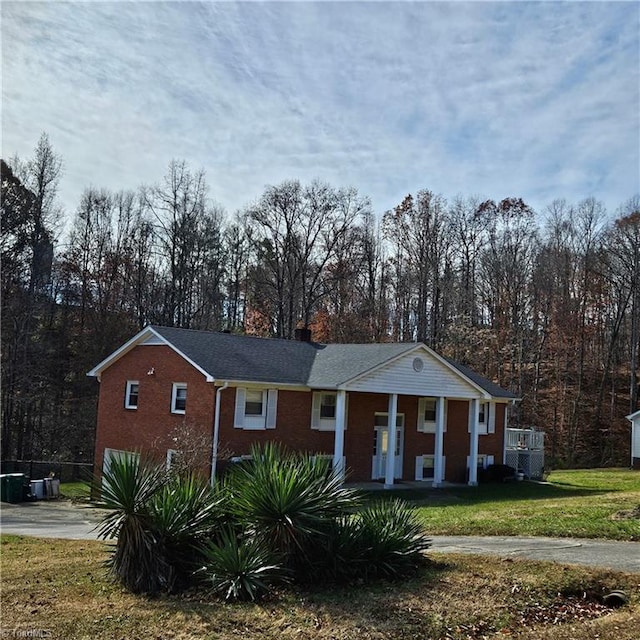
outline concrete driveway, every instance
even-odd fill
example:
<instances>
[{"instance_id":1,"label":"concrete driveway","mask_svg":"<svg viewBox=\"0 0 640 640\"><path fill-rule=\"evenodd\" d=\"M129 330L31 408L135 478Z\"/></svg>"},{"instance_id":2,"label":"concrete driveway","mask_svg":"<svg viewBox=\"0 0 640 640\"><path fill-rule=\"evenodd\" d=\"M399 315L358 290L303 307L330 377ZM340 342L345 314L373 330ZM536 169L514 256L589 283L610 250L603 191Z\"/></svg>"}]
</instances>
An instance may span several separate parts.
<instances>
[{"instance_id":1,"label":"concrete driveway","mask_svg":"<svg viewBox=\"0 0 640 640\"><path fill-rule=\"evenodd\" d=\"M565 564L575 564L606 568L633 573L640 573L640 542L623 542L603 540L566 538L496 536L492 537L466 536L434 536L431 552L452 553L485 554L503 557L519 557L534 560L549 560Z\"/></svg>"},{"instance_id":2,"label":"concrete driveway","mask_svg":"<svg viewBox=\"0 0 640 640\"><path fill-rule=\"evenodd\" d=\"M495 555L500 557L525 558L535 560L548 560L566 564L575 564L606 568L640 574L640 543L567 538L448 536L434 536L430 553L458 553ZM97 524L106 511L86 505L80 505L63 501L55 502L39 501L15 505L2 503L0 511L0 532L12 534L65 539L97 539Z\"/></svg>"},{"instance_id":3,"label":"concrete driveway","mask_svg":"<svg viewBox=\"0 0 640 640\"><path fill-rule=\"evenodd\" d=\"M76 504L66 501L37 501L17 504L1 503L0 512L0 532L9 534L68 539L98 539L96 526L106 511L87 505Z\"/></svg>"}]
</instances>

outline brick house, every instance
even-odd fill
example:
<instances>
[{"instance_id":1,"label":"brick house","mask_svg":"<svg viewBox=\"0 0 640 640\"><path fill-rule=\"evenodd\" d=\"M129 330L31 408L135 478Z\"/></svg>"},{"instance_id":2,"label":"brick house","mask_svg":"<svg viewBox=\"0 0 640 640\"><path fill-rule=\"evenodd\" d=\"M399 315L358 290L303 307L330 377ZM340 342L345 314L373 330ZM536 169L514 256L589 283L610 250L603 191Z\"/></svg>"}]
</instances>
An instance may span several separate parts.
<instances>
[{"instance_id":1,"label":"brick house","mask_svg":"<svg viewBox=\"0 0 640 640\"><path fill-rule=\"evenodd\" d=\"M389 487L397 480L422 480L438 487L443 481L477 483L479 468L504 461L508 405L516 400L514 395L472 371L441 356L421 343L345 344L320 345L303 339L291 341L154 326L148 326L90 371L100 382L94 468L101 470L117 452L149 449L152 445L166 454L170 465L175 445L170 435L188 423L206 443L207 471L214 478L221 451L235 459L248 455L252 444L276 440L294 449L329 458L337 469L347 470L350 481L382 480ZM394 456L386 455L391 442Z\"/></svg>"}]
</instances>

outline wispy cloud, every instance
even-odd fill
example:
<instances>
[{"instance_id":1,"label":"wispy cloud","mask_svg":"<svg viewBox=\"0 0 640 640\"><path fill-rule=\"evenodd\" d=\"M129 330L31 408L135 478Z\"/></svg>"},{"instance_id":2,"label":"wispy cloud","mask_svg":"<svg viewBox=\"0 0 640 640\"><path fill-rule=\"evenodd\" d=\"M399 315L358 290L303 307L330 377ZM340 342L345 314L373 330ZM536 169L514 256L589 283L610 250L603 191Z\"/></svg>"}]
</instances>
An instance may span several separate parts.
<instances>
[{"instance_id":1,"label":"wispy cloud","mask_svg":"<svg viewBox=\"0 0 640 640\"><path fill-rule=\"evenodd\" d=\"M213 197L231 211L260 195L265 185L296 177L306 181L318 176L335 184L352 184L371 197L378 211L394 206L407 193L424 187L451 196L461 193L497 198L518 194L540 209L556 196L574 200L593 195L613 208L640 189L640 7L635 3L394 3L2 3L3 155L29 155L41 131L46 130L66 163L61 193L68 210L76 207L82 189L91 184L119 189L159 180L170 158L179 157L207 170Z\"/></svg>"}]
</instances>

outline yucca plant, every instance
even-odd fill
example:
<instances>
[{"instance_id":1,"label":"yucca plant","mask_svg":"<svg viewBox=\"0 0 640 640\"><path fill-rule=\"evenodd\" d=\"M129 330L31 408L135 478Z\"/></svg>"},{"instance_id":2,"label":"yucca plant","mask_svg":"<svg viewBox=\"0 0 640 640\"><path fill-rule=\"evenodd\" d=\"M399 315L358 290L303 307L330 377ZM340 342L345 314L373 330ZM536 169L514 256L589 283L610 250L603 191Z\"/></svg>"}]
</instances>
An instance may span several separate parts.
<instances>
[{"instance_id":1,"label":"yucca plant","mask_svg":"<svg viewBox=\"0 0 640 640\"><path fill-rule=\"evenodd\" d=\"M296 569L304 566L312 549L318 546L318 540L324 537L335 519L355 510L359 504L360 495L356 490L343 487L341 476L322 465L316 465L309 455L288 453L276 444L270 443L262 447L253 447L251 463L235 468L230 477L230 504L234 515L255 531L255 535L262 539L275 551L285 556L287 566Z\"/></svg>"},{"instance_id":2,"label":"yucca plant","mask_svg":"<svg viewBox=\"0 0 640 640\"><path fill-rule=\"evenodd\" d=\"M218 532L216 540L210 541L201 548L202 566L195 574L217 594L222 596L227 600L257 600L268 592L272 584L287 580L288 574L279 561L278 557L262 539L240 536L233 528L226 527Z\"/></svg>"},{"instance_id":3,"label":"yucca plant","mask_svg":"<svg viewBox=\"0 0 640 640\"><path fill-rule=\"evenodd\" d=\"M111 460L109 467L104 470L101 483L96 480L95 489L101 493L103 503L110 512L102 520L99 529L99 536L106 540L115 540L108 563L111 573L128 589L136 593L157 591L158 587L157 576L167 572L164 558L156 553L158 540L149 511L149 504L156 493L161 489L165 477L163 468L159 465L140 461L138 454L124 454Z\"/></svg>"},{"instance_id":4,"label":"yucca plant","mask_svg":"<svg viewBox=\"0 0 640 640\"><path fill-rule=\"evenodd\" d=\"M430 547L430 540L424 536L422 525L415 510L405 502L399 499L375 501L358 514L359 543L366 557L363 567L364 576L377 577L396 578L409 572L424 560L424 552Z\"/></svg>"},{"instance_id":5,"label":"yucca plant","mask_svg":"<svg viewBox=\"0 0 640 640\"><path fill-rule=\"evenodd\" d=\"M104 539L116 539L109 561L110 571L125 587L134 592L153 593L159 591L172 591L187 585L192 571L197 564L197 546L224 520L223 497L219 492L214 493L205 481L193 474L178 476L167 474L163 465L148 461L141 461L138 455L127 454L111 461L109 468L105 470L99 489L106 507L112 511L102 521L98 534Z\"/></svg>"},{"instance_id":6,"label":"yucca plant","mask_svg":"<svg viewBox=\"0 0 640 640\"><path fill-rule=\"evenodd\" d=\"M196 548L202 541L211 536L213 530L224 522L224 494L220 491L213 491L204 478L192 472L188 472L183 475L170 476L160 489L152 495L148 505L149 518L154 531L157 543L156 552L158 556L163 558L162 568L166 570L166 574L158 576L159 582L165 590L171 591L187 585L192 572L198 563Z\"/></svg>"}]
</instances>

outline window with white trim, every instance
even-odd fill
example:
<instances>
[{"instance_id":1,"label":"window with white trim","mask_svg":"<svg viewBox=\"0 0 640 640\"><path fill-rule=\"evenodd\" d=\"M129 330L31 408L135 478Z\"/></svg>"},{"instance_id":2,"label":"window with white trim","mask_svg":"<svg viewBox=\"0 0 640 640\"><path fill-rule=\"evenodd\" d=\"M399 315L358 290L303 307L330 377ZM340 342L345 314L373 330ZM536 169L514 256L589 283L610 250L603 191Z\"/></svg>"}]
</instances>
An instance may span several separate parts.
<instances>
[{"instance_id":1,"label":"window with white trim","mask_svg":"<svg viewBox=\"0 0 640 640\"><path fill-rule=\"evenodd\" d=\"M477 459L477 467L479 470L486 469L490 465L494 464L494 456L486 454L478 454ZM467 458L467 468L470 469L470 455Z\"/></svg>"},{"instance_id":2,"label":"window with white trim","mask_svg":"<svg viewBox=\"0 0 640 640\"><path fill-rule=\"evenodd\" d=\"M418 481L433 481L435 478L435 455L431 454L424 454L416 457L416 462L415 479ZM444 455L442 458L442 470L443 478L444 480L445 457Z\"/></svg>"},{"instance_id":3,"label":"window with white trim","mask_svg":"<svg viewBox=\"0 0 640 640\"><path fill-rule=\"evenodd\" d=\"M187 383L173 383L172 387L171 404L171 412L175 414L186 414L187 388Z\"/></svg>"},{"instance_id":4,"label":"window with white trim","mask_svg":"<svg viewBox=\"0 0 640 640\"><path fill-rule=\"evenodd\" d=\"M124 407L127 409L138 409L139 381L130 380L126 382L125 395L125 400Z\"/></svg>"},{"instance_id":5,"label":"window with white trim","mask_svg":"<svg viewBox=\"0 0 640 640\"><path fill-rule=\"evenodd\" d=\"M277 389L263 389L237 388L236 392L234 422L234 427L249 430L255 430L272 429L276 427L277 400Z\"/></svg>"},{"instance_id":6,"label":"window with white trim","mask_svg":"<svg viewBox=\"0 0 640 640\"><path fill-rule=\"evenodd\" d=\"M478 411L478 435L485 435L491 433L495 433L495 403L491 402L479 402ZM469 426L468 431L471 432L473 417L473 403L469 401Z\"/></svg>"},{"instance_id":7,"label":"window with white trim","mask_svg":"<svg viewBox=\"0 0 640 640\"><path fill-rule=\"evenodd\" d=\"M320 419L331 419L335 420L336 416L336 393L321 393L320 410Z\"/></svg>"},{"instance_id":8,"label":"window with white trim","mask_svg":"<svg viewBox=\"0 0 640 640\"><path fill-rule=\"evenodd\" d=\"M260 390L247 390L245 398L245 410L244 412L246 417L265 417L266 401L266 391Z\"/></svg>"},{"instance_id":9,"label":"window with white trim","mask_svg":"<svg viewBox=\"0 0 640 640\"><path fill-rule=\"evenodd\" d=\"M336 426L337 404L337 392L323 392L313 392L312 401L311 428L318 430L335 431Z\"/></svg>"},{"instance_id":10,"label":"window with white trim","mask_svg":"<svg viewBox=\"0 0 640 640\"><path fill-rule=\"evenodd\" d=\"M179 452L174 449L168 449L166 457L166 470L168 471L179 462Z\"/></svg>"},{"instance_id":11,"label":"window with white trim","mask_svg":"<svg viewBox=\"0 0 640 640\"><path fill-rule=\"evenodd\" d=\"M417 430L424 433L436 433L436 426L439 398L433 397L424 397L418 399ZM445 398L443 409L443 431L446 431L446 410L447 404Z\"/></svg>"}]
</instances>

